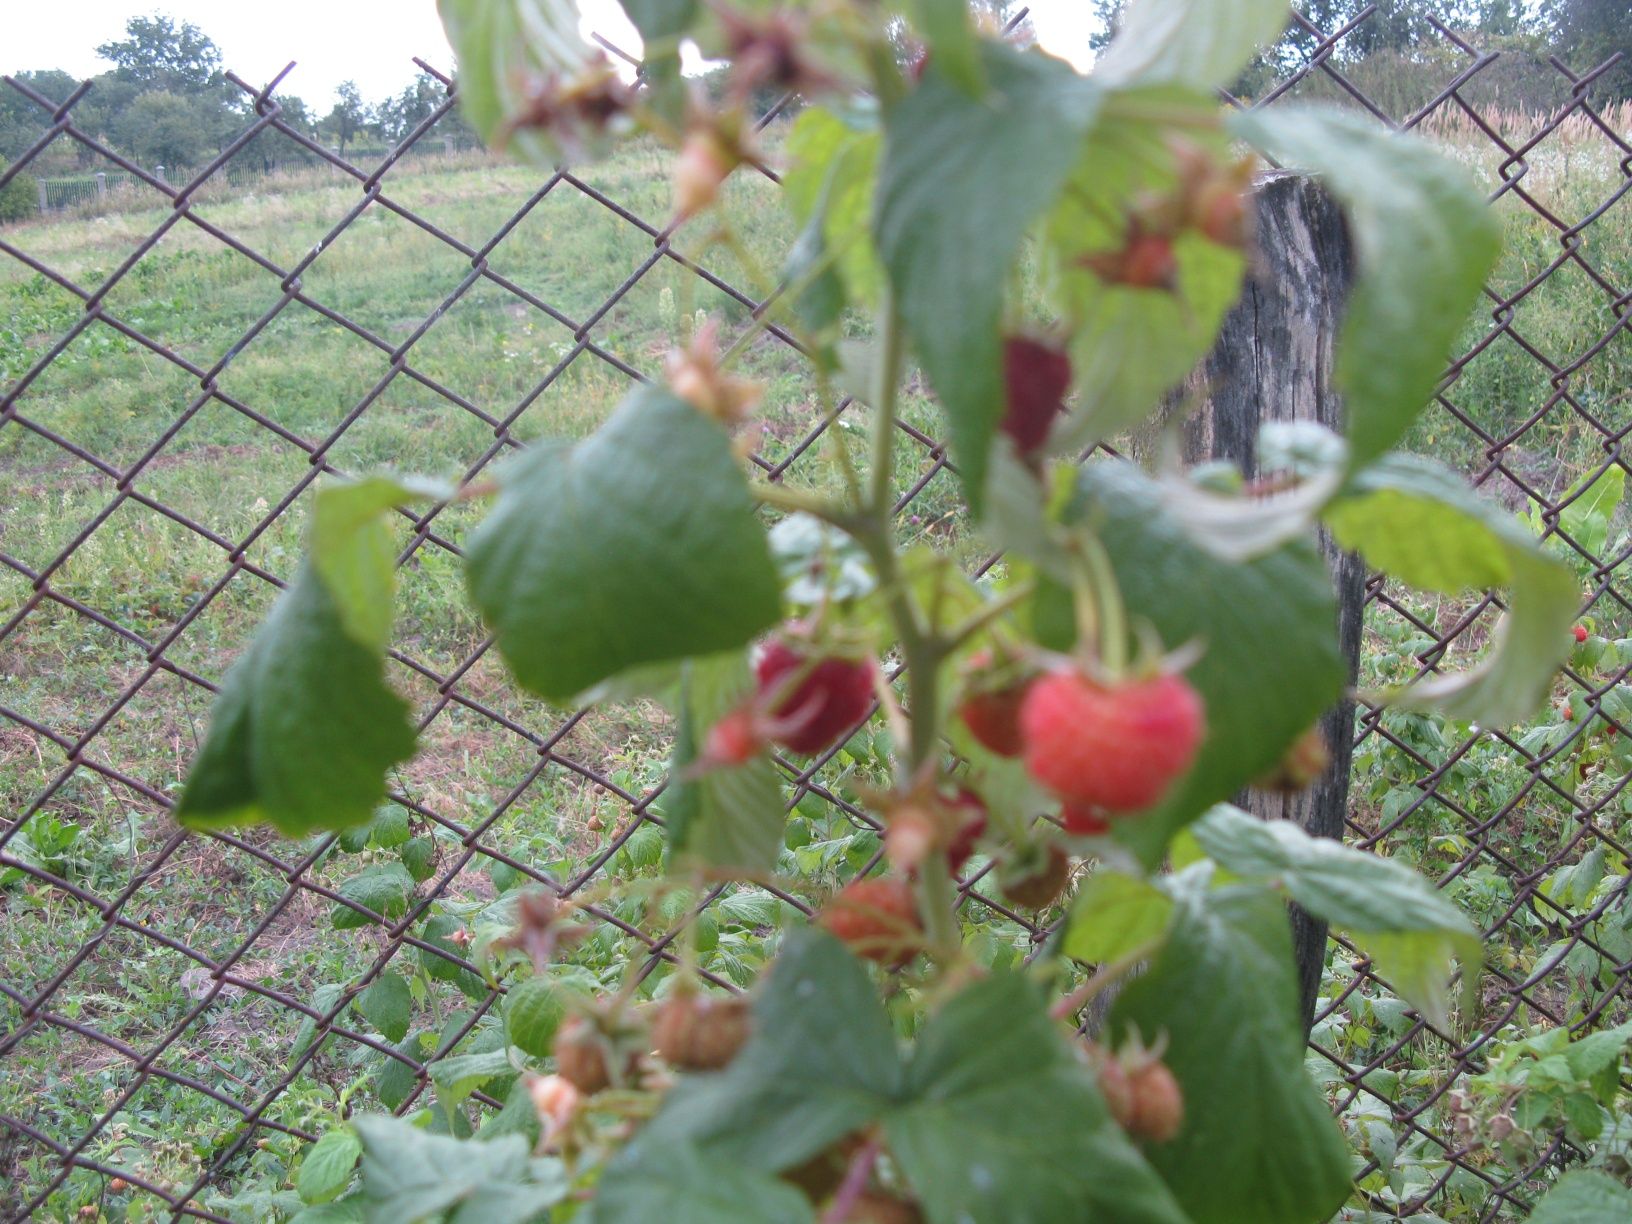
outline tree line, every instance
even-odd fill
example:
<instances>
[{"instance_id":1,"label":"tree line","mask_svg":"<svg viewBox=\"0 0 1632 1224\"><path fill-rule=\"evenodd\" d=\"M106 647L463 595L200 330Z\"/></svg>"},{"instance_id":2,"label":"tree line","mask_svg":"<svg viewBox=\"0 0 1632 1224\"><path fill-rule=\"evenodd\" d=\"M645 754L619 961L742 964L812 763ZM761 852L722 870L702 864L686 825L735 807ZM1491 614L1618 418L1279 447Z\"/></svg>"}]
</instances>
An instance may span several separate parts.
<instances>
[{"instance_id":1,"label":"tree line","mask_svg":"<svg viewBox=\"0 0 1632 1224\"><path fill-rule=\"evenodd\" d=\"M208 162L237 137L252 118L251 99L225 79L220 47L196 25L157 14L129 18L124 37L98 46L96 54L112 66L93 79L93 88L71 113L76 128L144 167L192 168ZM395 144L442 105L447 91L438 79L421 72L398 93L370 104L351 80L340 84L326 113L297 96L277 94L283 121L305 137L342 152L356 145ZM0 86L0 162L15 159L50 125L47 113L18 90ZM279 131L264 131L234 159L267 170L317 161L317 154ZM77 141L58 141L31 164L33 176L80 171L103 160ZM17 72L15 79L49 100L62 101L80 84L76 76L56 69ZM454 111L438 126L438 132L474 142L475 136Z\"/></svg>"}]
</instances>

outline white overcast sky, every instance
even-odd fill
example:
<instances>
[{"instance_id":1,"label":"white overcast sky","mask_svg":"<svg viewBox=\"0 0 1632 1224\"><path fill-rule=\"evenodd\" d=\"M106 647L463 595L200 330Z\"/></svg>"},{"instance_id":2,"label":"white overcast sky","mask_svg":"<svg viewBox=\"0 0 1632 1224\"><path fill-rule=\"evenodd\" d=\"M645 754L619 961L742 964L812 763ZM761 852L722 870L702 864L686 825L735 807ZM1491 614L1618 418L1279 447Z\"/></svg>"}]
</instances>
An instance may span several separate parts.
<instances>
[{"instance_id":1,"label":"white overcast sky","mask_svg":"<svg viewBox=\"0 0 1632 1224\"><path fill-rule=\"evenodd\" d=\"M46 0L0 0L0 72L58 68L80 76L94 75L108 66L95 55L95 46L122 37L127 17L161 12L198 26L220 46L226 66L252 83L262 84L292 59L299 65L282 88L326 112L337 83L354 78L366 100L375 101L401 90L416 73L411 59L417 55L445 70L453 61L432 0ZM1056 54L1086 65L1088 36L1095 26L1087 0L1032 0L1032 16L1041 42ZM637 41L614 0L580 0L587 27L630 49Z\"/></svg>"}]
</instances>

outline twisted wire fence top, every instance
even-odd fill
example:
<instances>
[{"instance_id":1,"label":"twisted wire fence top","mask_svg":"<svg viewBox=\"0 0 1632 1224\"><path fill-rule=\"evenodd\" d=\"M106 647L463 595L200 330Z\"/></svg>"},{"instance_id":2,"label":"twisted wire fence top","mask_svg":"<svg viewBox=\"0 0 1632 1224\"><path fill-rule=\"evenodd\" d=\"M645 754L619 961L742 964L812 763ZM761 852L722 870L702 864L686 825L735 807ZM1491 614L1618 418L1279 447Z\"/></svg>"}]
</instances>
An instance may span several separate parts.
<instances>
[{"instance_id":1,"label":"twisted wire fence top","mask_svg":"<svg viewBox=\"0 0 1632 1224\"><path fill-rule=\"evenodd\" d=\"M34 225L0 229L0 275L29 281L41 313L0 364L0 444L9 492L0 526L0 911L0 1215L26 1219L66 1187L97 1203L117 1176L164 1214L226 1221L222 1199L262 1162L286 1158L360 1073L397 1078L394 1108L407 1111L432 1087L425 1065L469 1036L503 1000L482 984L457 919L521 879L589 902L605 940L650 973L701 923L732 951L709 972L725 988L749 981L767 904L809 911L806 898L776 889L718 887L659 921L596 891L598 882L641 858L660 824L663 716L645 705L604 717L547 708L508 689L479 625L439 596L457 585L460 543L474 513L459 503L399 513L402 604L390 679L415 702L425 751L392 779L392 798L429 849L407 905L376 910L337 871L335 838L283 842L255 830L202 836L179 831L167 816L218 680L293 567L307 492L321 477L385 464L477 479L509 450L542 433L587 433L629 382L655 377L680 315L702 309L748 328L769 289L751 263L668 228L660 153L638 148L600 167L543 176L478 160L430 180L401 175L398 163L455 105L451 96L378 163L355 165L283 121L277 91L228 76L252 106L244 130L186 182L164 182L75 125L88 83L59 103L6 79L39 107L40 138L0 175L1 189L57 142L73 142L144 189L152 208L96 221L121 249L112 267L93 267ZM1442 1033L1407 1015L1370 1043L1352 1037L1388 990L1353 946L1335 941L1309 1054L1349 1126L1381 1121L1396 1147L1433 1151L1432 1178L1379 1210L1432 1212L1452 1187L1482 1182L1482 1218L1522 1218L1537 1171L1581 1157L1560 1135L1543 1136L1519 1172L1494 1173L1446 1104L1453 1086L1486 1069L1488 1047L1515 1019L1587 1030L1626 1018L1632 939L1618 920L1630 876L1583 909L1548 884L1563 867L1627 857L1628 776L1580 776L1576 755L1593 727L1632 735L1611 695L1629 679L1623 667L1565 675L1580 713L1543 742L1491 732L1433 745L1367 706L1355 722L1357 756L1389 752L1396 774L1386 796L1352 796L1348 837L1381 854L1412 853L1477 909L1493 949L1471 1031ZM1526 213L1532 245L1506 265L1419 438L1582 558L1585 614L1624 625L1632 607L1626 545L1572 534L1570 511L1594 472L1626 468L1632 408L1599 374L1627 351L1632 265L1593 248L1594 229L1624 217L1632 170L1626 123L1590 102L1595 76L1554 61L1559 102L1544 116L1507 110L1483 86L1504 60L1437 24L1432 35L1444 83L1390 106L1370 96L1341 53L1373 11L1336 30L1295 18L1296 65L1255 103L1314 97L1346 101L1386 124L1451 139L1488 182L1493 207ZM771 480L805 481L826 432L855 428L864 406L817 399L792 338L772 325L748 362L773 390L754 462ZM1501 607L1494 598L1424 605L1377 578L1367 585L1371 634L1418 672L1483 644ZM300 144L326 168L301 216L268 194L256 206L283 211L251 241L246 207L210 190L248 143L268 131ZM896 473L903 528L958 548L955 487L930 414L909 407L898 426L914 443ZM431 1017L429 1039L390 1041L361 1019L356 1002L381 976L415 965L467 989L463 1011ZM829 759L785 764L791 809L875 828ZM1029 947L1045 934L975 877L961 891ZM1467 784L1472 752L1496 745L1516 780L1495 802ZM1573 306L1571 335L1545 334L1534 304L1562 290ZM347 279L386 258L396 296L385 301ZM202 300L213 327L186 324L172 302L178 284ZM771 170L730 188L775 210ZM1500 386L1503 413L1470 412L1463 393ZM1503 953L1541 931L1549 950L1536 964ZM1393 1156L1379 1140L1358 1182L1387 1171ZM1555 834L1538 839L1528 821L1548 812ZM1567 438L1586 471L1559 462ZM1568 1006L1571 981L1590 1004Z\"/></svg>"}]
</instances>

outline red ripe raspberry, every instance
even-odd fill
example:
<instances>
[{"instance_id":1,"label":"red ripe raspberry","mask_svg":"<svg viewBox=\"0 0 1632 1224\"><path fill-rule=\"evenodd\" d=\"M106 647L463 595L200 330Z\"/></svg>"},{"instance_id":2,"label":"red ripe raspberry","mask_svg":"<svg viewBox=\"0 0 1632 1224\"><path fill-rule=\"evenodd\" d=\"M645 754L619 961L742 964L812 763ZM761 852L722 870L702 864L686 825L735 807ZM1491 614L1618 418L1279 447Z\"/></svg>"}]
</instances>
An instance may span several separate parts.
<instances>
[{"instance_id":1,"label":"red ripe raspberry","mask_svg":"<svg viewBox=\"0 0 1632 1224\"><path fill-rule=\"evenodd\" d=\"M1019 756L1023 747L1019 721L1019 712L1029 686L1023 682L1000 689L970 692L959 707L958 714L978 743L997 755L1011 758Z\"/></svg>"},{"instance_id":2,"label":"red ripe raspberry","mask_svg":"<svg viewBox=\"0 0 1632 1224\"><path fill-rule=\"evenodd\" d=\"M1585 626L1579 624L1573 627L1573 632L1574 640L1579 644L1584 643L1588 640L1589 634Z\"/></svg>"},{"instance_id":3,"label":"red ripe raspberry","mask_svg":"<svg viewBox=\"0 0 1632 1224\"><path fill-rule=\"evenodd\" d=\"M755 666L760 697L774 702L769 709L771 723L766 727L771 739L796 752L813 756L839 743L867 717L874 699L874 672L871 663L833 655L813 661L782 639L768 641Z\"/></svg>"},{"instance_id":4,"label":"red ripe raspberry","mask_svg":"<svg viewBox=\"0 0 1632 1224\"><path fill-rule=\"evenodd\" d=\"M912 888L905 880L885 877L857 880L844 887L817 916L817 923L848 946L858 956L897 968L906 964L917 951L922 926Z\"/></svg>"},{"instance_id":5,"label":"red ripe raspberry","mask_svg":"<svg viewBox=\"0 0 1632 1224\"><path fill-rule=\"evenodd\" d=\"M1009 336L1004 341L1004 369L1006 396L1006 410L998 428L1013 439L1022 455L1029 455L1044 445L1056 416L1064 409L1064 398L1070 386L1072 372L1070 358L1065 352L1036 340L1021 336Z\"/></svg>"},{"instance_id":6,"label":"red ripe raspberry","mask_svg":"<svg viewBox=\"0 0 1632 1224\"><path fill-rule=\"evenodd\" d=\"M1190 765L1205 731L1201 698L1183 678L1172 675L1103 685L1075 670L1061 670L1034 680L1020 712L1026 768L1038 782L1070 802L1099 806L1111 813L1135 812L1152 806Z\"/></svg>"},{"instance_id":7,"label":"red ripe raspberry","mask_svg":"<svg viewBox=\"0 0 1632 1224\"><path fill-rule=\"evenodd\" d=\"M966 787L960 787L949 803L955 813L962 815L964 821L947 847L947 857L950 870L954 873L960 871L972 855L979 838L986 830L988 819L988 810L984 801L977 793Z\"/></svg>"},{"instance_id":8,"label":"red ripe raspberry","mask_svg":"<svg viewBox=\"0 0 1632 1224\"><path fill-rule=\"evenodd\" d=\"M1069 801L1062 804L1060 815L1063 827L1069 833L1081 836L1100 836L1109 833L1111 826L1109 818L1103 810L1091 804Z\"/></svg>"},{"instance_id":9,"label":"red ripe raspberry","mask_svg":"<svg viewBox=\"0 0 1632 1224\"><path fill-rule=\"evenodd\" d=\"M710 764L735 766L745 764L759 753L765 744L756 713L751 707L745 706L728 712L708 731L701 758Z\"/></svg>"}]
</instances>

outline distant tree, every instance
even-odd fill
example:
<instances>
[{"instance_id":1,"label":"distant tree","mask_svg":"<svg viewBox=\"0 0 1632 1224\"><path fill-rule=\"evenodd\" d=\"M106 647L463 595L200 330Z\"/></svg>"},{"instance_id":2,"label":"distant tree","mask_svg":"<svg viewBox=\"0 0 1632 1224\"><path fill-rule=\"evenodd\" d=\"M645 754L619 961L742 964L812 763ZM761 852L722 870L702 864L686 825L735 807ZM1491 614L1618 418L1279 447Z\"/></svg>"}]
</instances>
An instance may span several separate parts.
<instances>
[{"instance_id":1,"label":"distant tree","mask_svg":"<svg viewBox=\"0 0 1632 1224\"><path fill-rule=\"evenodd\" d=\"M317 157L308 147L276 128L267 128L258 133L238 155L236 162L242 164L259 163L260 170L269 171L287 166L316 163ZM277 99L281 111L280 118L281 125L310 138L318 138L318 123L308 105L300 97L280 95Z\"/></svg>"},{"instance_id":2,"label":"distant tree","mask_svg":"<svg viewBox=\"0 0 1632 1224\"><path fill-rule=\"evenodd\" d=\"M354 81L348 80L341 83L336 92L336 102L322 124L337 142L339 152L344 155L347 144L364 130L372 121L372 111L364 102Z\"/></svg>"},{"instance_id":3,"label":"distant tree","mask_svg":"<svg viewBox=\"0 0 1632 1224\"><path fill-rule=\"evenodd\" d=\"M25 172L14 177L4 188L0 188L0 222L18 221L32 215L38 210L38 199L35 177ZM5 157L0 157L0 173L4 173L9 164Z\"/></svg>"},{"instance_id":4,"label":"distant tree","mask_svg":"<svg viewBox=\"0 0 1632 1224\"><path fill-rule=\"evenodd\" d=\"M131 17L126 24L126 39L104 43L96 49L98 55L114 64L114 76L142 91L159 90L178 95L204 93L221 83L222 56L216 44L195 25L185 22L178 24L168 16L157 14L150 17Z\"/></svg>"},{"instance_id":5,"label":"distant tree","mask_svg":"<svg viewBox=\"0 0 1632 1224\"><path fill-rule=\"evenodd\" d=\"M205 160L212 147L209 127L198 100L163 91L144 92L134 99L117 121L116 131L122 145L146 166L193 167Z\"/></svg>"},{"instance_id":6,"label":"distant tree","mask_svg":"<svg viewBox=\"0 0 1632 1224\"><path fill-rule=\"evenodd\" d=\"M384 101L376 108L375 115L378 128L386 140L393 144L399 143L436 110L447 98L446 88L434 76L421 72L414 81L399 94Z\"/></svg>"},{"instance_id":7,"label":"distant tree","mask_svg":"<svg viewBox=\"0 0 1632 1224\"><path fill-rule=\"evenodd\" d=\"M16 89L0 84L0 158L15 158L31 145L50 124L49 113ZM79 82L68 73L57 70L16 72L14 79L53 102L60 102L71 94Z\"/></svg>"},{"instance_id":8,"label":"distant tree","mask_svg":"<svg viewBox=\"0 0 1632 1224\"><path fill-rule=\"evenodd\" d=\"M1544 0L1542 17L1555 44L1575 70L1584 71L1597 67L1619 50L1623 59L1595 82L1594 93L1604 99L1632 99L1632 0Z\"/></svg>"}]
</instances>

